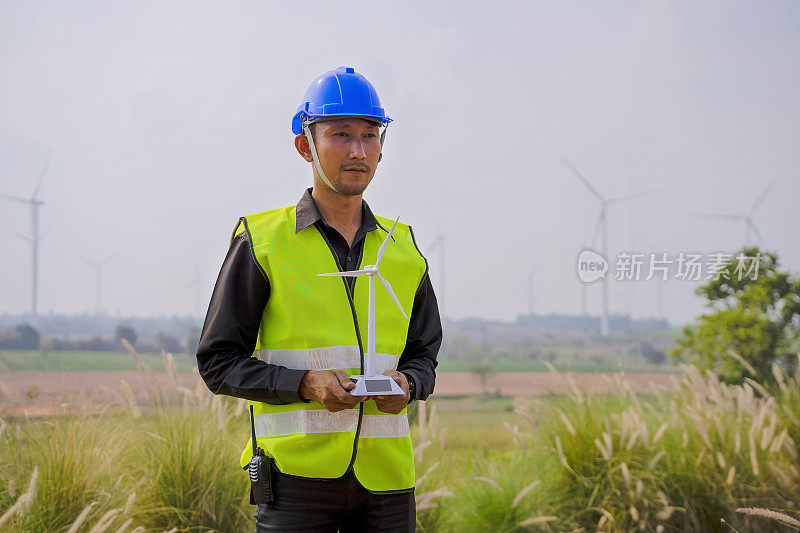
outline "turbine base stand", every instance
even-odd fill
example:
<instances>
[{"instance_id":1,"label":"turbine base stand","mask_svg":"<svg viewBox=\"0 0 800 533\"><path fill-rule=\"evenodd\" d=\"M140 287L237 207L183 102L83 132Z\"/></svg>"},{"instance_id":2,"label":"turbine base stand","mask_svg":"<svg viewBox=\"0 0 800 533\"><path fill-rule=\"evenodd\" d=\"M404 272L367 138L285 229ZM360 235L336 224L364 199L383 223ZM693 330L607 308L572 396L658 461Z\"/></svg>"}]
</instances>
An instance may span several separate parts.
<instances>
[{"instance_id":1,"label":"turbine base stand","mask_svg":"<svg viewBox=\"0 0 800 533\"><path fill-rule=\"evenodd\" d=\"M381 375L372 376L354 375L349 378L354 382L356 386L349 392L354 396L372 396L405 395L405 393L392 377Z\"/></svg>"}]
</instances>

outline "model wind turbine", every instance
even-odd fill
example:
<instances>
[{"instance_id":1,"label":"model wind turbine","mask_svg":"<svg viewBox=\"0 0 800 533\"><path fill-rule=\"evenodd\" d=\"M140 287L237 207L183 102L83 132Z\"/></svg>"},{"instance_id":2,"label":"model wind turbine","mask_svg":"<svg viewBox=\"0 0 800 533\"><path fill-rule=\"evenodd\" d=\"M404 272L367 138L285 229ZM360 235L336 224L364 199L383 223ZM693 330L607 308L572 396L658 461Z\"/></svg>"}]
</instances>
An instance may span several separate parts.
<instances>
[{"instance_id":1,"label":"model wind turbine","mask_svg":"<svg viewBox=\"0 0 800 533\"><path fill-rule=\"evenodd\" d=\"M608 231L607 210L608 206L614 203L631 200L631 199L663 189L663 187L648 190L625 195L609 199L601 195L583 175L565 159L561 160L599 201L601 205L601 210L595 227L595 231L592 242L595 243L599 232L601 239L601 252L603 256L607 261L611 262L608 253ZM608 276L604 276L602 280L602 305L601 328L601 335L606 336L609 334L608 316L609 312L608 293Z\"/></svg>"},{"instance_id":2,"label":"model wind turbine","mask_svg":"<svg viewBox=\"0 0 800 533\"><path fill-rule=\"evenodd\" d=\"M739 214L703 213L693 213L700 216L732 220L740 220L744 222L745 230L745 246L751 245L751 231L755 234L759 242L764 246L765 243L752 218L755 212L767 195L769 191L777 181L777 177L769 183L754 203L748 213L743 215Z\"/></svg>"},{"instance_id":3,"label":"model wind turbine","mask_svg":"<svg viewBox=\"0 0 800 533\"><path fill-rule=\"evenodd\" d=\"M368 349L364 356L365 366L365 374L349 376L351 380L355 382L355 387L350 391L353 396L378 395L404 395L405 393L391 377L376 374L375 365L375 276L379 279L400 310L405 318L406 314L388 281L379 274L379 265L398 221L398 216L378 252L375 265L367 265L362 270L317 274L322 276L357 277L364 274L369 276L368 342Z\"/></svg>"}]
</instances>

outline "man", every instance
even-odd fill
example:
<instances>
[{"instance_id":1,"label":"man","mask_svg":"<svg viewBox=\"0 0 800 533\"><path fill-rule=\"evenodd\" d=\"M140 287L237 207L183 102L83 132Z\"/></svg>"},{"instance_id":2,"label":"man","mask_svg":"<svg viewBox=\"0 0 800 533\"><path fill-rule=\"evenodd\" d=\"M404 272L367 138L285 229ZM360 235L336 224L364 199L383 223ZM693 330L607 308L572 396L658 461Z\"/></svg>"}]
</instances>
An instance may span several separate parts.
<instances>
[{"instance_id":1,"label":"man","mask_svg":"<svg viewBox=\"0 0 800 533\"><path fill-rule=\"evenodd\" d=\"M356 270L373 263L393 221L373 214L361 195L374 177L389 121L373 86L352 68L340 67L317 78L310 86L292 122L296 151L312 165L313 183L296 205L243 217L237 225L213 293L197 353L199 372L212 392L246 398L253 407L257 445L265 451L271 465L274 501L256 504L257 531L413 531L415 527L414 464L406 406L410 400L427 398L434 389L436 356L443 337L438 311L425 260L417 248L411 227L398 222L381 261L380 272L391 284L408 317L402 315L383 288L375 291L376 371L392 377L403 391L403 395L352 396L350 375L365 373L363 356L367 339L368 281L365 277L321 277L316 274ZM252 443L247 443L240 459L245 468L252 457Z\"/></svg>"}]
</instances>

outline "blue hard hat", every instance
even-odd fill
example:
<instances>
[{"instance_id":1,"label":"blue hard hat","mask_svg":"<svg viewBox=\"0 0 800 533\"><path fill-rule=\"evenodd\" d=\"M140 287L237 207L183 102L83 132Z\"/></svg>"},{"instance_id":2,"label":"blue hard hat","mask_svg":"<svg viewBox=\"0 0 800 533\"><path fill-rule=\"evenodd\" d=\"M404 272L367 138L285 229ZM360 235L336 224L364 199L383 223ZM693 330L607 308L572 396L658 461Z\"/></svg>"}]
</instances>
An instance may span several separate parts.
<instances>
[{"instance_id":1,"label":"blue hard hat","mask_svg":"<svg viewBox=\"0 0 800 533\"><path fill-rule=\"evenodd\" d=\"M303 102L298 108L292 120L292 130L295 135L303 132L303 119L308 118L315 118L353 116L377 119L385 124L392 121L385 113L376 91L370 82L362 75L358 73L351 67L340 67L334 70L327 71L316 79L308 88L303 98Z\"/></svg>"}]
</instances>

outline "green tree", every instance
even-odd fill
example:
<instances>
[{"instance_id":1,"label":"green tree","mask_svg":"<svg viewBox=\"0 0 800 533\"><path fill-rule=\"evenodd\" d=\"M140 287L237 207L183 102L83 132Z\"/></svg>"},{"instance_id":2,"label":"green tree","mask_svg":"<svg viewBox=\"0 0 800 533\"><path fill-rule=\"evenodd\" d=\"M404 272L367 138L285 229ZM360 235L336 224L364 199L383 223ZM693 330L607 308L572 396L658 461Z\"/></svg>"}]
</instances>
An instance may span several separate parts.
<instances>
[{"instance_id":1,"label":"green tree","mask_svg":"<svg viewBox=\"0 0 800 533\"><path fill-rule=\"evenodd\" d=\"M155 335L155 342L158 348L174 354L181 352L182 347L179 339L172 335L159 331Z\"/></svg>"},{"instance_id":2,"label":"green tree","mask_svg":"<svg viewBox=\"0 0 800 533\"><path fill-rule=\"evenodd\" d=\"M24 323L5 330L0 333L0 349L19 349L28 350L39 348L40 336L39 331L29 324Z\"/></svg>"},{"instance_id":3,"label":"green tree","mask_svg":"<svg viewBox=\"0 0 800 533\"><path fill-rule=\"evenodd\" d=\"M663 351L658 350L654 348L651 344L644 342L641 345L641 353L644 358L651 364L660 365L666 360L666 356Z\"/></svg>"},{"instance_id":4,"label":"green tree","mask_svg":"<svg viewBox=\"0 0 800 533\"><path fill-rule=\"evenodd\" d=\"M705 298L708 312L698 317L694 323L684 327L671 354L677 361L690 363L703 370L711 369L727 382L740 383L750 372L744 364L738 360L736 353L757 372L762 379L770 379L770 366L776 361L792 371L790 360L795 354L800 326L800 280L790 272L780 269L777 255L751 246L738 252L719 270L717 278L699 287L695 293Z\"/></svg>"},{"instance_id":5,"label":"green tree","mask_svg":"<svg viewBox=\"0 0 800 533\"><path fill-rule=\"evenodd\" d=\"M138 337L134 328L129 326L123 325L119 325L116 329L115 334L115 338L118 344L123 339L127 340L131 345L135 346Z\"/></svg>"}]
</instances>

